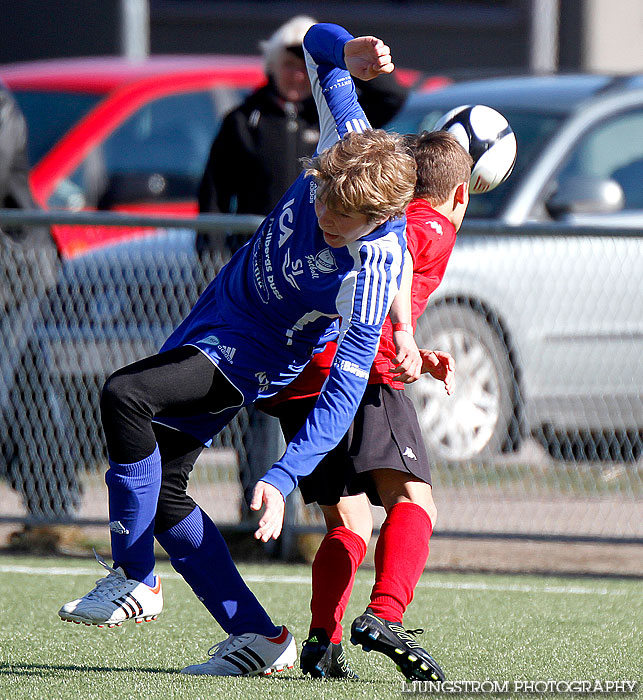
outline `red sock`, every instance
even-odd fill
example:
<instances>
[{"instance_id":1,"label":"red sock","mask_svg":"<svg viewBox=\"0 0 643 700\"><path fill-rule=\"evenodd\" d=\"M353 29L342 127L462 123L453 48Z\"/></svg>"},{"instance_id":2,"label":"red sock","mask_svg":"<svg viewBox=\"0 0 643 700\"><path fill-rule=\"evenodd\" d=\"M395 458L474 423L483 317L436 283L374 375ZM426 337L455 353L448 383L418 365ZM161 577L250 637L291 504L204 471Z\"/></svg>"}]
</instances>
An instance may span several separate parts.
<instances>
[{"instance_id":1,"label":"red sock","mask_svg":"<svg viewBox=\"0 0 643 700\"><path fill-rule=\"evenodd\" d=\"M424 569L429 553L429 540L432 533L432 523L426 511L415 503L403 502L393 506L380 530L375 552L375 584L372 590L369 607L376 615L389 621L401 623L404 613L413 597L414 590Z\"/></svg>"},{"instance_id":2,"label":"red sock","mask_svg":"<svg viewBox=\"0 0 643 700\"><path fill-rule=\"evenodd\" d=\"M360 536L343 526L332 528L325 536L317 552L312 567L311 629L322 628L327 632L331 642L336 643L341 642L343 629L341 623L353 586L356 571L366 555L366 544Z\"/></svg>"}]
</instances>

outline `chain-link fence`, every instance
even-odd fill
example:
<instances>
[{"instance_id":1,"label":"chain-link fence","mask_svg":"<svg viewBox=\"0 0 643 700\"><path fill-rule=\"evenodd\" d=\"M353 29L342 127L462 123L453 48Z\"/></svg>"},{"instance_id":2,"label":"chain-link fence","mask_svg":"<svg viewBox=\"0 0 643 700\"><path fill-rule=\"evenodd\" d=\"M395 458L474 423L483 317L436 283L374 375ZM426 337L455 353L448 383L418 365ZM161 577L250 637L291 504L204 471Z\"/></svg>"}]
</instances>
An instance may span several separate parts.
<instances>
[{"instance_id":1,"label":"chain-link fence","mask_svg":"<svg viewBox=\"0 0 643 700\"><path fill-rule=\"evenodd\" d=\"M496 231L493 235L470 227L459 238L444 281L418 326L418 344L451 352L456 360L456 394L448 398L437 381L425 377L411 389L434 466L434 490L440 514L438 533L643 542L643 237L627 232L599 235L571 229L563 237L544 230ZM75 236L79 255L60 261L42 250L24 250L0 239L3 313L0 326L1 518L6 521L105 523L107 519L104 473L106 456L98 413L98 397L104 379L117 368L156 351L230 255L256 223L255 218L202 217L187 228L180 221L64 213L52 215L58 236ZM281 447L274 420L243 411L198 461L191 483L192 495L219 523L246 528L241 472L246 486L265 471ZM302 506L296 495L290 503L286 540L296 532L319 528L321 521L316 509ZM0 226L21 217L0 212ZM105 234L113 241L108 245L94 244Z\"/></svg>"},{"instance_id":2,"label":"chain-link fence","mask_svg":"<svg viewBox=\"0 0 643 700\"><path fill-rule=\"evenodd\" d=\"M76 240L77 256L59 260L49 251L22 248L1 236L0 257L3 280L3 315L0 330L0 418L2 422L2 458L0 473L4 479L2 518L40 522L104 522L106 514L104 477L106 454L99 414L99 396L103 382L114 370L157 351L163 341L188 312L204 288L230 256L230 250L246 236L235 232L255 230L256 216L226 222L225 233L200 234L185 228L152 227L151 219L139 219L148 226L99 226L94 222L107 221L135 222L134 217L61 213L54 216L56 237ZM196 471L193 486L203 500L214 502L223 520L237 524L245 511L239 488L239 472L248 473L248 457L264 449L265 440L253 440L249 424L259 422L244 410L216 439L213 447L205 452ZM0 226L22 221L42 223L52 218L45 214L6 213ZM88 223L81 227L67 224L84 218ZM108 245L96 244L103 238L113 241Z\"/></svg>"},{"instance_id":3,"label":"chain-link fence","mask_svg":"<svg viewBox=\"0 0 643 700\"><path fill-rule=\"evenodd\" d=\"M448 350L456 359L456 394L447 398L437 383L424 379L412 388L427 445L440 465L435 471L436 498L441 499L440 526L446 530L546 536L641 538L643 534L643 237L631 231L529 226L518 229L468 224L459 238L443 282L418 325L418 344Z\"/></svg>"}]
</instances>

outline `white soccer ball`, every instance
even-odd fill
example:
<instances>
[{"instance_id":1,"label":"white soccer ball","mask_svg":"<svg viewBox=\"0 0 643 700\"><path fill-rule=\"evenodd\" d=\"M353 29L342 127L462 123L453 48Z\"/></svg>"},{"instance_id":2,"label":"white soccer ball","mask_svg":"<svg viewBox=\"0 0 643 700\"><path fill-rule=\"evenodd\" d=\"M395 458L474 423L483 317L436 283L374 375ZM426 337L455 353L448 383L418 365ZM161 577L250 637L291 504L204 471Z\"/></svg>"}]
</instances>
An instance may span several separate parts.
<instances>
[{"instance_id":1,"label":"white soccer ball","mask_svg":"<svg viewBox=\"0 0 643 700\"><path fill-rule=\"evenodd\" d=\"M517 148L515 135L505 117L496 110L484 105L462 105L451 110L439 119L433 130L446 130L453 134L472 157L474 161L470 183L470 194L478 194L488 192L506 180L512 171L517 156Z\"/></svg>"}]
</instances>

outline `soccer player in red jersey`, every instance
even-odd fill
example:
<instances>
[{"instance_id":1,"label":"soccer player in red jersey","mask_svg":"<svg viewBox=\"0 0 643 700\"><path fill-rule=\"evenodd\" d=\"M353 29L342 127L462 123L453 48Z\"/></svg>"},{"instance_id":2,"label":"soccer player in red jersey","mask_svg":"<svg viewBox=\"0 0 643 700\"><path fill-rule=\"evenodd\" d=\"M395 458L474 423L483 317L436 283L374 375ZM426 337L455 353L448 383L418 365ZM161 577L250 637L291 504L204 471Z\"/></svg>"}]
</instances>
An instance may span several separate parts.
<instances>
[{"instance_id":1,"label":"soccer player in red jersey","mask_svg":"<svg viewBox=\"0 0 643 700\"><path fill-rule=\"evenodd\" d=\"M303 671L314 677L354 678L341 646L342 621L357 570L364 558L373 525L369 502L385 507L387 514L378 539L375 554L375 581L367 611L353 622L351 641L390 656L409 679L444 680L440 667L400 624L429 555L429 541L438 513L432 497L430 467L413 404L403 391L405 381L414 381L422 370L443 381L449 394L453 387L454 359L447 353L420 350L421 369L415 355L407 351L416 323L432 293L441 282L469 201L468 183L473 159L451 134L441 131L407 137L419 169L415 195L407 210L407 241L413 270L410 303L400 293L395 303L408 304L408 323L384 323L379 350L371 370L369 385L348 434L311 474L298 482L305 501L319 503L328 529L313 562L312 618L308 637L299 660ZM330 343L324 352L314 358L298 379L261 407L279 417L287 441L295 434L314 404L333 359L334 349ZM397 318L405 317L398 307Z\"/></svg>"}]
</instances>

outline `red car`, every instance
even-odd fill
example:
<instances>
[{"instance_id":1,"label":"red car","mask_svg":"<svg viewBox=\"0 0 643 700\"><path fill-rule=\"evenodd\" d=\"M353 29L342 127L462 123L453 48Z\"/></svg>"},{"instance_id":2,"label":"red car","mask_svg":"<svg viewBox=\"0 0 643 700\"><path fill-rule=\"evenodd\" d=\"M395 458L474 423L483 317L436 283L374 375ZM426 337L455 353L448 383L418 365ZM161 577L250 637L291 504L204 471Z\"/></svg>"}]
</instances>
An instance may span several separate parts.
<instances>
[{"instance_id":1,"label":"red car","mask_svg":"<svg viewBox=\"0 0 643 700\"><path fill-rule=\"evenodd\" d=\"M118 57L48 60L0 66L0 79L13 91L28 121L32 188L37 202L45 208L133 211L155 214L194 216L197 212L196 193L211 144L223 116L248 93L265 82L262 60L255 56L155 56L138 63ZM140 229L55 226L54 232L61 254L70 256L101 244L146 232ZM401 83L409 86L418 82L420 73L401 69L395 73ZM427 79L420 89L431 89L440 85L443 78Z\"/></svg>"},{"instance_id":2,"label":"red car","mask_svg":"<svg viewBox=\"0 0 643 700\"><path fill-rule=\"evenodd\" d=\"M196 192L210 146L223 115L247 94L265 81L261 58L255 57L209 56L157 56L138 63L115 57L52 60L0 66L0 78L14 93L28 121L32 189L38 203L46 208L117 210L191 216L197 213ZM131 231L112 228L88 229L58 226L55 235L61 252L68 256L100 243L132 235Z\"/></svg>"}]
</instances>

